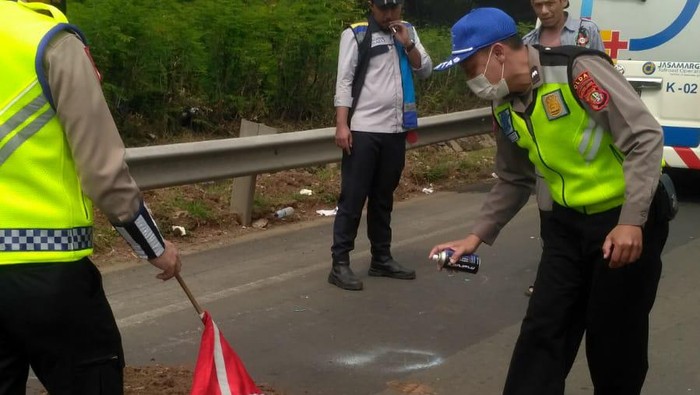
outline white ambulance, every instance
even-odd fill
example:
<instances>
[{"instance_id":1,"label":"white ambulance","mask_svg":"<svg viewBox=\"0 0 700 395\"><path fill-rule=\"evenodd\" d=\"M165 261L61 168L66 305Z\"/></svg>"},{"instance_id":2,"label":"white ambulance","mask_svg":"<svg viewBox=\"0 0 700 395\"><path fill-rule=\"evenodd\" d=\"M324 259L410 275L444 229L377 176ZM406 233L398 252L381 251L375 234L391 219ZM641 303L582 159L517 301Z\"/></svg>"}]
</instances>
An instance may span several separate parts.
<instances>
[{"instance_id":1,"label":"white ambulance","mask_svg":"<svg viewBox=\"0 0 700 395\"><path fill-rule=\"evenodd\" d=\"M591 19L599 26L606 51L614 60L627 79L640 94L643 100L664 128L664 157L667 167L700 169L700 0L570 0L569 12L573 15Z\"/></svg>"}]
</instances>

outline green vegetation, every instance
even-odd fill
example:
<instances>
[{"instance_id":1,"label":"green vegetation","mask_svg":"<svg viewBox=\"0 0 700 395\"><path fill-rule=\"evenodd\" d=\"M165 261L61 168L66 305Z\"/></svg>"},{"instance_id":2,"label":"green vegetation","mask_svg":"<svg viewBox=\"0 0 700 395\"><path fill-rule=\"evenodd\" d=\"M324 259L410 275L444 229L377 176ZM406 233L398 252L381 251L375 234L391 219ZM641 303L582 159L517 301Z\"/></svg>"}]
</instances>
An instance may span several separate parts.
<instances>
[{"instance_id":1,"label":"green vegetation","mask_svg":"<svg viewBox=\"0 0 700 395\"><path fill-rule=\"evenodd\" d=\"M120 0L86 0L70 4L69 17L88 37L94 59L103 76L105 94L123 136L129 146L151 143L154 136L159 143L181 138L184 133L198 133L201 138L230 137L241 117L289 130L333 124L333 100L337 63L337 50L340 33L348 24L365 18L362 2L324 0L305 2L294 0L239 0L224 2L201 0L156 1ZM417 83L419 110L422 115L450 112L474 107L475 101L467 92L464 79L459 69L435 74L430 79ZM420 27L419 32L422 41L436 64L450 53L449 27ZM183 110L197 108L193 114L183 116Z\"/></svg>"},{"instance_id":2,"label":"green vegetation","mask_svg":"<svg viewBox=\"0 0 700 395\"><path fill-rule=\"evenodd\" d=\"M338 42L341 33L350 23L365 19L366 0L313 0L234 0L222 2L199 0L144 1L138 0L76 0L69 3L68 16L87 36L95 62L102 75L105 95L127 146L170 143L178 141L201 140L235 136L241 118L264 123L285 131L302 130L333 125L333 99L336 75ZM172 225L182 225L194 233L199 229L234 229L237 219L229 212L230 180L147 192L146 198L166 234ZM313 217L316 207L333 208L338 197L340 180L337 166L320 166L258 176L253 218L269 217L275 209L291 205ZM416 193L429 184L464 182L490 176L490 151L446 154L432 146L410 152L398 195ZM458 111L486 105L469 93L462 71L456 68L416 83L420 116ZM436 65L451 53L449 26L429 25L435 21L448 21L455 13L445 13L443 3L432 21L424 11L433 3L421 0L414 3L416 19L407 15L408 20L417 22L420 38ZM98 216L96 242L99 253L109 254L120 239L103 217ZM310 196L298 194L300 188L310 188L315 192ZM452 7L463 7L461 0L448 0ZM518 30L525 32L532 27L521 23Z\"/></svg>"}]
</instances>

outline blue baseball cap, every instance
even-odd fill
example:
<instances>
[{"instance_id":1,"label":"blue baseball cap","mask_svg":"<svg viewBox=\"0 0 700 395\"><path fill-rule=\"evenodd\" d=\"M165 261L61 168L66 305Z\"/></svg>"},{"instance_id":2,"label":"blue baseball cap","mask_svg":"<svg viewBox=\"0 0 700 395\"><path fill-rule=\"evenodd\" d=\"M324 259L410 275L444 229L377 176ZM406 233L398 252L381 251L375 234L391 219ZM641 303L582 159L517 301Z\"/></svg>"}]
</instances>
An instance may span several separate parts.
<instances>
[{"instance_id":1,"label":"blue baseball cap","mask_svg":"<svg viewBox=\"0 0 700 395\"><path fill-rule=\"evenodd\" d=\"M517 34L515 21L507 14L500 9L484 7L486 8L476 8L464 16L454 24L451 30L452 38L452 52L449 58L434 68L435 71L444 71L469 58L481 49Z\"/></svg>"}]
</instances>

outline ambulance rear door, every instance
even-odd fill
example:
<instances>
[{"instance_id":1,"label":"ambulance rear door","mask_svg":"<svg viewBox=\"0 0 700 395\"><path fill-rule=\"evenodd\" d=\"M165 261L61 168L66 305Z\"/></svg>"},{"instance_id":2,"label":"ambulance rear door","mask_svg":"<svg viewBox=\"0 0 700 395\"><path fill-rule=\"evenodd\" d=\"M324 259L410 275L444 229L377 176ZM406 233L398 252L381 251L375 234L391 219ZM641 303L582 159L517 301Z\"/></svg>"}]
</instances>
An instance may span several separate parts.
<instances>
[{"instance_id":1,"label":"ambulance rear door","mask_svg":"<svg viewBox=\"0 0 700 395\"><path fill-rule=\"evenodd\" d=\"M614 60L627 79L640 94L642 99L664 128L664 157L667 165L671 167L700 169L700 0L570 0L571 5L569 9L574 15L579 9L581 17L589 17L599 26L606 51Z\"/></svg>"}]
</instances>

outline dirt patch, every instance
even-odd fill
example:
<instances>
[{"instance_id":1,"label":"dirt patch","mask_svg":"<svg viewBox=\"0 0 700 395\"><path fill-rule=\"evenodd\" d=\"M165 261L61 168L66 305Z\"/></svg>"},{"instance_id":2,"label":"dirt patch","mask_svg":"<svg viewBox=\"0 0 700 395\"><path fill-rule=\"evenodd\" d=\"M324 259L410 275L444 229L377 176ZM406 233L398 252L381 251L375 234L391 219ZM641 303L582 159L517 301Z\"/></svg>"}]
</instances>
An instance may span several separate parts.
<instances>
[{"instance_id":1,"label":"dirt patch","mask_svg":"<svg viewBox=\"0 0 700 395\"><path fill-rule=\"evenodd\" d=\"M193 370L187 367L154 365L141 367L127 366L124 370L124 395L189 395L193 378ZM264 383L256 383L257 387L266 395L289 395L279 391ZM27 393L34 394L47 395L48 393L43 387L40 389L33 388L36 386L29 386ZM37 387L41 387L38 383Z\"/></svg>"},{"instance_id":2,"label":"dirt patch","mask_svg":"<svg viewBox=\"0 0 700 395\"><path fill-rule=\"evenodd\" d=\"M193 374L191 369L183 367L172 367L156 365L155 366L135 367L126 367L124 373L125 376L124 389L125 394L152 395L162 394L165 395L188 395L191 387Z\"/></svg>"},{"instance_id":3,"label":"dirt patch","mask_svg":"<svg viewBox=\"0 0 700 395\"><path fill-rule=\"evenodd\" d=\"M135 367L126 367L124 389L125 395L189 395L193 374L192 370L185 367L172 367L156 365L155 366ZM257 384L258 388L266 395L284 395L284 394L265 384Z\"/></svg>"}]
</instances>

